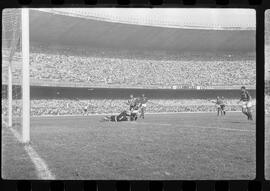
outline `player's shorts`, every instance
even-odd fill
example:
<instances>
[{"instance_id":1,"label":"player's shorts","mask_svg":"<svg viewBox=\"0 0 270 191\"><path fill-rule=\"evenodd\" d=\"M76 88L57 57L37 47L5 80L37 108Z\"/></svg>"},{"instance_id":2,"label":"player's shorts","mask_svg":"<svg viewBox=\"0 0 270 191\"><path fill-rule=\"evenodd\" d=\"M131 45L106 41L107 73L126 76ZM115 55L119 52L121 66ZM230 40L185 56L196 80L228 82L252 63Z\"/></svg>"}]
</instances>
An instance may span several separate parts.
<instances>
[{"instance_id":1,"label":"player's shorts","mask_svg":"<svg viewBox=\"0 0 270 191\"><path fill-rule=\"evenodd\" d=\"M221 108L221 105L217 104L216 103L216 107L217 109Z\"/></svg>"},{"instance_id":2,"label":"player's shorts","mask_svg":"<svg viewBox=\"0 0 270 191\"><path fill-rule=\"evenodd\" d=\"M242 108L248 108L252 107L252 105L251 101L243 101L242 106Z\"/></svg>"},{"instance_id":3,"label":"player's shorts","mask_svg":"<svg viewBox=\"0 0 270 191\"><path fill-rule=\"evenodd\" d=\"M146 107L146 104L142 104L142 107Z\"/></svg>"},{"instance_id":4,"label":"player's shorts","mask_svg":"<svg viewBox=\"0 0 270 191\"><path fill-rule=\"evenodd\" d=\"M222 110L226 107L224 106L226 105L222 104L220 106Z\"/></svg>"}]
</instances>

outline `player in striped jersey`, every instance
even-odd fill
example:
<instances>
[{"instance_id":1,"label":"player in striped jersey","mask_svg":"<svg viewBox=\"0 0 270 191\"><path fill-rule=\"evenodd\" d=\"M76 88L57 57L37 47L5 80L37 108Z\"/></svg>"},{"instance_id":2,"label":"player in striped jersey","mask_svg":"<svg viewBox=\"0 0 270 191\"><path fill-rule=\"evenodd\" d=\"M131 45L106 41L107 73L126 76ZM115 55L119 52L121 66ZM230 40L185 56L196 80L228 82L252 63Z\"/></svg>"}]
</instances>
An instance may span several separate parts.
<instances>
[{"instance_id":1,"label":"player in striped jersey","mask_svg":"<svg viewBox=\"0 0 270 191\"><path fill-rule=\"evenodd\" d=\"M246 89L245 86L242 86L241 88L241 92L240 99L238 103L240 103L242 100L242 113L248 117L248 120L253 120L252 113L251 114L251 109L252 105L251 100L252 99L249 93Z\"/></svg>"}]
</instances>

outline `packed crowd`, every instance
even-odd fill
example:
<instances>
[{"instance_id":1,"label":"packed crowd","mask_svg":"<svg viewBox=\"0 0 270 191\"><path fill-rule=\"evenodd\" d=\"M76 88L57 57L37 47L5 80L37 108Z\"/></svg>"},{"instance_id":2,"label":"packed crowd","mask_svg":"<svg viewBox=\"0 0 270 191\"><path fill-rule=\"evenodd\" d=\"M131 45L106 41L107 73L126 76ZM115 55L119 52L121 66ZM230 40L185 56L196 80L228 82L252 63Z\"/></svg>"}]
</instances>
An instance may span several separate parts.
<instances>
[{"instance_id":1,"label":"packed crowd","mask_svg":"<svg viewBox=\"0 0 270 191\"><path fill-rule=\"evenodd\" d=\"M124 110L129 110L129 106L125 103L128 101L119 99L115 100L109 99L100 100L96 99L88 100L54 99L50 99L48 100L44 99L42 100L31 100L31 116L58 115L74 115L105 114L118 113ZM146 113L171 112L212 112L216 111L216 107L214 103L204 99L176 99L172 100L156 99L152 99L147 104ZM240 105L237 103L237 99L226 100L227 107L226 105L226 111L240 111L241 109ZM13 105L13 113L16 117L21 114L21 100L14 100ZM2 103L2 113L7 116L7 100L3 98ZM87 108L87 111L84 109Z\"/></svg>"},{"instance_id":2,"label":"packed crowd","mask_svg":"<svg viewBox=\"0 0 270 191\"><path fill-rule=\"evenodd\" d=\"M213 54L206 53L202 54L190 53L168 53L163 51L155 52L110 51L110 50L82 49L53 49L41 47L36 47L31 49L30 60L30 76L32 80L59 82L63 82L86 83L90 85L110 86L117 85L125 87L139 86L148 87L168 87L185 85L196 86L218 86L247 85L256 85L256 70L255 57L249 55Z\"/></svg>"}]
</instances>

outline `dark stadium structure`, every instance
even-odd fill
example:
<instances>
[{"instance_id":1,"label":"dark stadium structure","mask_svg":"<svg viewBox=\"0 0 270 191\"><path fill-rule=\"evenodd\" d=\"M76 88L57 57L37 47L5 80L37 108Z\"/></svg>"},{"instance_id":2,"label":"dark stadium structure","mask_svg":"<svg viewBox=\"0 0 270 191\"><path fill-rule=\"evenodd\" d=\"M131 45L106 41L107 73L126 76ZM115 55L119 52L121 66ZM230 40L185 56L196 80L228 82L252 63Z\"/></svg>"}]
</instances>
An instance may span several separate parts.
<instances>
[{"instance_id":1,"label":"dark stadium structure","mask_svg":"<svg viewBox=\"0 0 270 191\"><path fill-rule=\"evenodd\" d=\"M77 98L82 99L127 99L131 93L135 96L141 96L141 94L145 94L147 97L151 97L153 99L214 99L220 95L224 96L228 99L239 99L239 90L235 89L228 90L224 89L201 90L191 89L179 89L175 90L165 89L138 89L116 88L86 88L64 87L53 87L35 86L31 86L30 93L31 99L39 100L40 99L73 99ZM7 98L7 85L2 86L2 97ZM253 98L256 98L256 90L250 90L249 92ZM13 86L13 92L20 91L20 86ZM13 99L21 99L21 95L13 94ZM269 91L265 93L269 93Z\"/></svg>"},{"instance_id":2,"label":"dark stadium structure","mask_svg":"<svg viewBox=\"0 0 270 191\"><path fill-rule=\"evenodd\" d=\"M224 30L196 29L186 29L172 28L148 26L101 21L94 18L82 18L71 16L55 14L34 10L30 10L30 37L31 43L34 42L51 45L55 44L59 45L72 46L101 47L123 49L169 50L176 51L221 51L230 52L235 51L250 52L255 50L255 29L240 29L236 27L232 28L224 28Z\"/></svg>"}]
</instances>

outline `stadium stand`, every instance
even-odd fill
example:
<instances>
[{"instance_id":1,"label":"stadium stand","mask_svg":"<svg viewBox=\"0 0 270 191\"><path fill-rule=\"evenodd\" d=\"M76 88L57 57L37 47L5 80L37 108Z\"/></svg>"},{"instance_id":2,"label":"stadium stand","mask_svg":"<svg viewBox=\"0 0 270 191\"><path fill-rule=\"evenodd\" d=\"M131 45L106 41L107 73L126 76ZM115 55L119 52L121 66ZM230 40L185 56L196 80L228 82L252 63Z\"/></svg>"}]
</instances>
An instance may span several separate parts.
<instances>
[{"instance_id":1,"label":"stadium stand","mask_svg":"<svg viewBox=\"0 0 270 191\"><path fill-rule=\"evenodd\" d=\"M91 49L83 49L79 51L78 49L66 49L38 48L32 47L30 58L30 76L32 81L41 81L82 83L86 83L90 86L112 87L115 85L120 85L124 87L141 87L152 88L150 87L170 88L174 86L181 88L181 86L199 86L203 87L214 86L238 86L243 84L254 86L256 83L256 70L255 63L251 55L213 54L205 55L187 53L177 54L162 52L157 52L135 53L124 51L119 51ZM17 71L15 66L14 78L17 78L20 70ZM246 59L248 55L251 59Z\"/></svg>"},{"instance_id":2,"label":"stadium stand","mask_svg":"<svg viewBox=\"0 0 270 191\"><path fill-rule=\"evenodd\" d=\"M157 18L153 17L154 13L149 10L147 19L141 19L139 15L135 14L125 18L112 13L105 14L97 8L90 11L84 11L77 9L30 9L30 39L31 43L30 66L31 83L39 82L40 86L51 83L76 83L81 84L85 83L89 86L105 86L109 87L116 86L152 88L170 88L175 85L179 88L186 86L229 86L250 85L255 87L255 55L249 55L255 48L255 25L250 22L237 22L243 15L239 14L235 21L221 22L210 20L201 23L191 18L181 20ZM20 76L15 66L14 81ZM19 55L15 57L15 65L19 65ZM3 77L4 81L8 78Z\"/></svg>"}]
</instances>

